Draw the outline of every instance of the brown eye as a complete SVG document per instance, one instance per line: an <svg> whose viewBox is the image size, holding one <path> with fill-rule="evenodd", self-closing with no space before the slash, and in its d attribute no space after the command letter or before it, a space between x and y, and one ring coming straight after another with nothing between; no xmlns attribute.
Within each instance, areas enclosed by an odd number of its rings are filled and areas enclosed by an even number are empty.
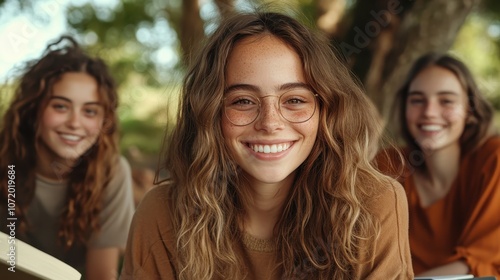
<svg viewBox="0 0 500 280"><path fill-rule="evenodd" d="M83 109L85 116L89 117L93 117L97 116L101 114L102 108L97 106L93 106L91 107L87 107Z"/></svg>
<svg viewBox="0 0 500 280"><path fill-rule="evenodd" d="M408 100L409 103L414 105L418 104L422 104L424 103L424 99L413 98Z"/></svg>
<svg viewBox="0 0 500 280"><path fill-rule="evenodd" d="M67 106L64 104L56 103L54 103L50 106L57 111L62 112L68 110L68 106Z"/></svg>

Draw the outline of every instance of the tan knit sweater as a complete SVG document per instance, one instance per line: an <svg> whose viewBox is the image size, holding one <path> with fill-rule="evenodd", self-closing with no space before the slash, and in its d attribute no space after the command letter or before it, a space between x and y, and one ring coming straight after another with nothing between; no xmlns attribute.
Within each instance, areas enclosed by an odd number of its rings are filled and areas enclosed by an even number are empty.
<svg viewBox="0 0 500 280"><path fill-rule="evenodd" d="M178 272L176 260L176 249L170 214L167 209L167 205L174 202L167 197L167 187L159 186L149 192L138 207L133 220L129 236L123 268L120 279L124 280L135 279L155 279L174 280ZM413 279L408 239L408 216L406 199L402 188L397 182L368 203L373 213L378 217L382 232L377 242L374 262L358 267L352 279ZM247 275L245 279L250 280L274 280L282 279L272 240L261 240L249 235L243 235L238 250L247 264L245 268Z"/></svg>

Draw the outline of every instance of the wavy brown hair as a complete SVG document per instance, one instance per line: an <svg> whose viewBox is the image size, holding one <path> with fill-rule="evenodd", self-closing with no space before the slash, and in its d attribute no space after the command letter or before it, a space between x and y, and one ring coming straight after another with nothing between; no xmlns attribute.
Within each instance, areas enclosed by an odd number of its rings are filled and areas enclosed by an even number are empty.
<svg viewBox="0 0 500 280"><path fill-rule="evenodd" d="M35 192L37 145L39 134L37 122L47 105L54 85L60 80L63 74L72 72L85 73L93 77L98 85L99 97L105 112L103 126L96 142L76 161L67 178L68 188L65 207L60 219L58 234L63 245L68 248L77 243L85 244L91 233L99 229L98 216L101 209L103 191L114 171L113 167L118 159L117 130L116 110L118 101L115 83L109 72L105 63L100 58L92 58L81 49L72 37L63 36L56 41L48 45L42 57L36 61L28 62L17 82L12 102L5 113L0 128L0 180L2 203L7 202L7 165L15 165L16 179L16 215L20 225L21 232L29 231L29 226L26 222L25 215ZM67 163L63 162L53 162L51 166L55 173Z"/></svg>
<svg viewBox="0 0 500 280"><path fill-rule="evenodd" d="M430 67L435 66L446 69L455 75L467 95L468 101L468 114L465 127L460 139L460 145L461 151L465 154L477 148L487 138L491 135L494 112L493 108L489 102L484 97L477 86L473 76L466 65L458 59L450 55L441 53L428 53L416 60L410 70L402 87L398 90L393 112L399 114L395 119L400 120L399 127L402 136L411 151L422 151L409 131L406 122L406 107L410 86L413 81L421 72ZM418 160L418 164L412 164L417 168L424 168L425 166L421 160Z"/></svg>
<svg viewBox="0 0 500 280"><path fill-rule="evenodd" d="M276 236L276 249L284 279L353 279L356 265L373 260L374 242L379 233L380 225L367 209L364 202L390 183L386 177L377 172L370 163L374 145L381 133L381 125L377 121L376 111L360 87L324 37L307 28L292 17L278 13L257 11L232 15L222 21L191 65L183 84L177 124L167 147L165 166L170 175L167 182L175 203L172 209L177 244L179 279L244 279L245 265L235 248L235 242L240 239L245 191L238 187L244 179L239 177L239 170L224 141L220 123L223 116L221 109L225 85L225 73L228 57L236 44L243 38L266 35L274 36L293 48L301 59L306 81L318 96L320 119L317 139L309 156L298 169L294 184L281 217L275 228Z"/></svg>

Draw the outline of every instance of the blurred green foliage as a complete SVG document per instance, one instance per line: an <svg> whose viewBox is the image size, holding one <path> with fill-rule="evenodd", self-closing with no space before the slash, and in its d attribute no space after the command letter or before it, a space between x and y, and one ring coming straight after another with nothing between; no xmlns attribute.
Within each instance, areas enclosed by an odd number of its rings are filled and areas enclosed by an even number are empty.
<svg viewBox="0 0 500 280"><path fill-rule="evenodd" d="M482 14L476 12L470 15L459 33L453 46L450 51L455 54L465 62L471 70L481 90L492 103L497 110L500 110L500 51L499 53L500 24L496 23Z"/></svg>
<svg viewBox="0 0 500 280"><path fill-rule="evenodd" d="M153 87L146 84L139 76L134 79L130 79L119 88L120 100L120 104L118 113L120 121L121 139L121 147L122 153L131 157L135 154L139 153L146 157L159 154L167 127L172 127L175 123L178 103L179 85L174 83L161 87Z"/></svg>
<svg viewBox="0 0 500 280"><path fill-rule="evenodd" d="M131 152L131 149L136 149L147 155L156 154L159 152L159 148L164 135L162 127L157 125L151 120L143 120L128 118L130 119L122 119L120 124L121 136L121 140L120 145L122 154L126 154Z"/></svg>
<svg viewBox="0 0 500 280"><path fill-rule="evenodd" d="M80 5L70 4L67 11L67 21L70 28L74 30L89 50L106 59L119 83L125 82L131 73L142 73L147 84L151 86L160 86L161 82L169 82L168 77L159 75L160 66L157 62L155 56L160 48L167 45L171 45L175 48L176 37L174 32L168 28L168 24L166 20L166 8L168 1L160 1L154 0L145 2L138 0L130 0L126 1L120 1L114 6L100 4L96 1ZM172 65L171 72L176 66Z"/></svg>

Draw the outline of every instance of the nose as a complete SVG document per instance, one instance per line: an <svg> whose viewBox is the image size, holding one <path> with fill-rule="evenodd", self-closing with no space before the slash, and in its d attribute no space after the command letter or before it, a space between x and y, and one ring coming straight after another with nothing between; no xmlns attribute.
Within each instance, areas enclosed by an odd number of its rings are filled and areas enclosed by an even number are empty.
<svg viewBox="0 0 500 280"><path fill-rule="evenodd" d="M440 111L439 104L439 103L433 100L428 100L425 105L424 110L424 112L423 112L426 117L429 117L438 116Z"/></svg>
<svg viewBox="0 0 500 280"><path fill-rule="evenodd" d="M268 132L273 132L271 131L282 129L284 126L284 120L279 111L279 106L277 100L273 99L268 99L267 102L262 101L260 108L260 113L258 118L255 124L255 128L259 130L264 130Z"/></svg>
<svg viewBox="0 0 500 280"><path fill-rule="evenodd" d="M66 121L67 126L73 129L79 128L81 125L81 121L80 116L76 111L72 110L71 111L68 116L67 123Z"/></svg>

